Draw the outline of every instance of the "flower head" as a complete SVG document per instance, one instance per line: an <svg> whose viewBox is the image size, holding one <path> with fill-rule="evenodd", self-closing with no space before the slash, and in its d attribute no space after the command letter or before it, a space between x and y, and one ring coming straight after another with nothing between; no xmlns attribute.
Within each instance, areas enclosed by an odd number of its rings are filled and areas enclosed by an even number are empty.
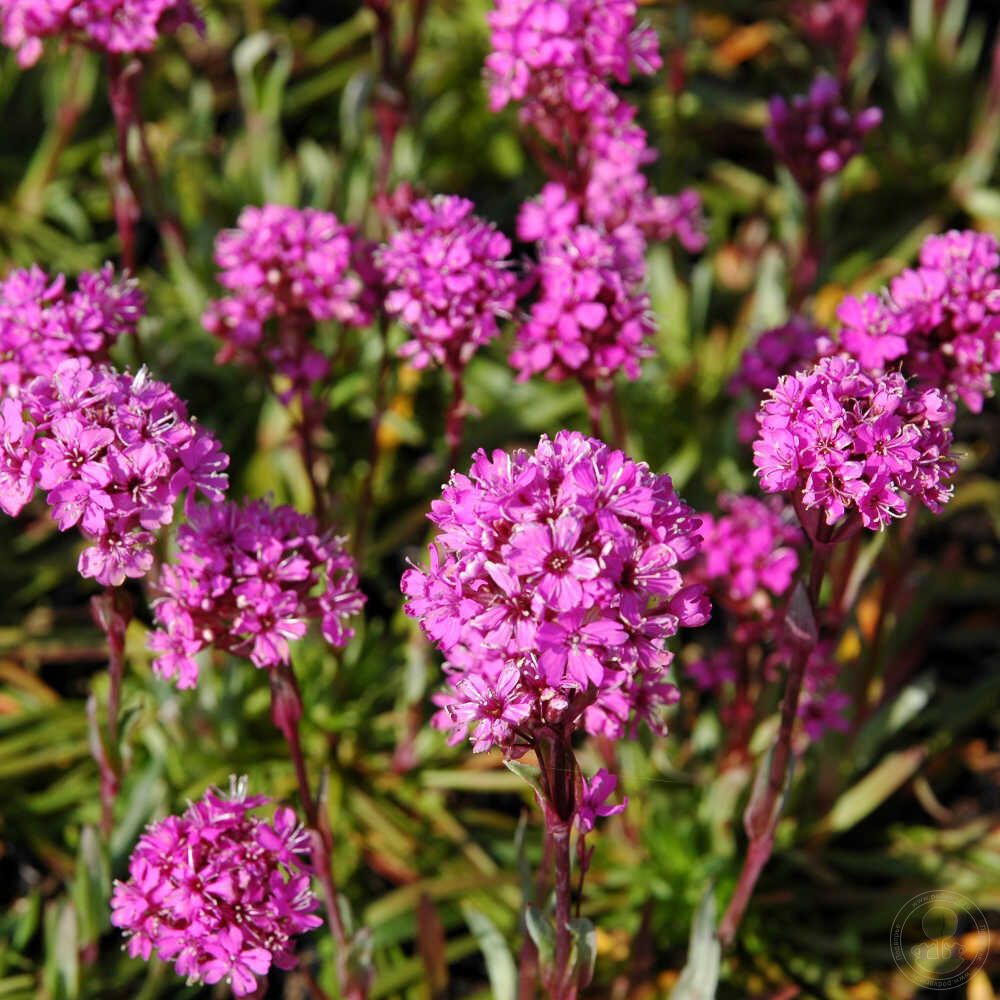
<svg viewBox="0 0 1000 1000"><path fill-rule="evenodd" d="M278 808L271 823L250 814L269 801L265 796L248 796L246 779L233 779L229 796L212 789L181 816L170 816L147 829L131 855L128 881L115 881L111 921L128 935L128 954L148 960L153 952L193 983L227 981L237 996L246 996L258 988L257 976L265 976L272 964L285 970L295 967L294 937L323 923L315 914L319 901L310 888L306 857L309 851L309 837L290 808Z"/></svg>
<svg viewBox="0 0 1000 1000"><path fill-rule="evenodd" d="M813 197L826 179L840 172L848 162L861 151L864 136L881 123L881 111L873 106L854 115L842 105L839 85L831 77L819 75L806 95L796 96L789 104L780 97L773 97L770 104L770 122L764 134L780 160L789 170L804 193Z"/></svg>
<svg viewBox="0 0 1000 1000"><path fill-rule="evenodd" d="M186 22L202 32L204 24L190 0L6 0L0 7L3 44L18 50L18 61L23 68L33 65L40 57L44 38L60 35L102 52L118 54L152 51L161 34L171 33Z"/></svg>
<svg viewBox="0 0 1000 1000"><path fill-rule="evenodd" d="M63 360L82 357L98 360L106 357L107 350L122 334L133 333L144 312L144 297L133 279L116 277L111 264L107 264L98 272L85 272L79 276L76 290L67 290L65 277L60 275L52 279L36 266L29 269L12 271L0 285L0 392L9 392L39 376L51 376Z"/></svg>
<svg viewBox="0 0 1000 1000"><path fill-rule="evenodd" d="M821 359L813 368L780 378L761 407L758 419L761 428L754 444L754 461L765 492L789 492L800 510L814 513L810 524L805 525L814 538L821 518L827 526L837 525L845 515L876 531L906 511L908 496L918 499L935 512L951 497L950 479L958 468L950 455L953 408L937 389L917 390L909 388L901 374L867 375L856 360L837 356Z"/></svg>
<svg viewBox="0 0 1000 1000"><path fill-rule="evenodd" d="M628 805L628 797L624 797L622 802L615 805L608 805L607 800L614 792L617 785L617 776L602 767L591 780L583 779L583 794L578 802L575 821L581 833L585 834L591 831L598 817L606 817L622 813Z"/></svg>
<svg viewBox="0 0 1000 1000"><path fill-rule="evenodd" d="M665 679L672 656L665 643L682 626L706 622L709 610L702 587L689 585L677 567L699 547L698 521L675 494L669 480L596 440L563 430L552 441L543 435L535 452L477 452L468 476L455 472L428 516L440 529L427 567L410 569L402 579L407 611L446 655L449 686L437 724L451 727L457 740L472 726L476 751L496 745L515 753L521 734L541 725L577 726L619 739L636 719L655 720L659 707L675 700L676 690Z"/></svg>
<svg viewBox="0 0 1000 1000"><path fill-rule="evenodd" d="M639 377L639 361L653 353L646 340L655 330L648 297L632 264L612 238L592 227L579 225L544 244L537 268L539 294L520 330L510 359L522 381L539 372L554 382L572 376L589 381L607 378L622 370L630 380Z"/></svg>
<svg viewBox="0 0 1000 1000"><path fill-rule="evenodd" d="M693 570L693 575L707 586L715 599L725 603L729 609L753 607L758 612L770 610L773 599L785 593L793 581L799 565L798 547L804 539L791 511L784 509L774 496L763 500L748 496L725 494L718 499L719 515L701 514L703 542Z"/></svg>
<svg viewBox="0 0 1000 1000"><path fill-rule="evenodd" d="M367 326L371 318L365 284L356 272L357 248L353 229L344 225L331 213L272 204L246 207L239 216L237 228L221 232L216 240L215 259L220 270L219 281L231 294L210 303L202 320L206 328L224 342L219 357L223 362L235 358L252 367L262 367L286 376L302 391L328 371L328 361L312 344L308 334L316 322L331 320L350 326Z"/></svg>
<svg viewBox="0 0 1000 1000"><path fill-rule="evenodd" d="M980 412L985 397L993 393L991 377L1000 370L1000 255L994 236L970 231L952 231L927 238L921 248L919 266L893 278L887 295L845 299L837 313L844 326L839 337L845 349L858 359L865 369L876 373L895 368L914 378L919 385L936 388L954 399L961 399L973 412Z"/></svg>
<svg viewBox="0 0 1000 1000"><path fill-rule="evenodd" d="M456 196L440 196L411 204L405 223L376 254L389 292L384 302L388 314L398 317L413 337L399 351L400 356L411 359L415 368L422 368L433 362L460 373L478 347L499 335L498 317L509 316L514 310L516 277L509 268L510 240L492 226L473 214L473 202Z"/></svg>
<svg viewBox="0 0 1000 1000"><path fill-rule="evenodd" d="M38 485L48 493L46 498L61 531L78 525L90 544L79 557L79 572L107 586L119 586L126 577L143 577L152 564L153 531L173 520L175 502L184 494L190 500L195 489L215 502L223 498L228 460L215 437L188 417L186 406L167 385L151 379L144 368L136 376L93 364L86 357L62 360L50 377L39 376L3 403L0 462L0 507L13 516L20 513Z"/></svg>
<svg viewBox="0 0 1000 1000"><path fill-rule="evenodd" d="M343 647L354 633L345 620L360 611L365 599L358 589L354 564L340 538L320 535L315 519L287 507L273 507L263 499L239 505L231 502L197 507L178 531L176 560L164 566L156 583L154 611L159 628L150 637L150 647L161 655L153 662L156 673L175 680L181 689L195 686L199 669L194 656L210 645L250 659L259 669L289 662L289 643L304 636L310 619L319 620L324 638L333 646Z"/></svg>

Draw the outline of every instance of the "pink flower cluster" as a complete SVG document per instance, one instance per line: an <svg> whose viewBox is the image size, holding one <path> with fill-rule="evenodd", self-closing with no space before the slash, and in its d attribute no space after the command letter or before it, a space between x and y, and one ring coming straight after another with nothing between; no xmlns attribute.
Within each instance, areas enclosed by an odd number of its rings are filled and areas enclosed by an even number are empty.
<svg viewBox="0 0 1000 1000"><path fill-rule="evenodd" d="M848 161L861 151L864 136L882 122L882 112L874 106L854 114L841 104L840 86L833 78L821 74L813 83L808 94L796 96L789 105L780 97L773 97L770 103L770 123L765 130L765 135L777 155L789 170L802 191L809 197L815 196L824 181L842 170Z"/></svg>
<svg viewBox="0 0 1000 1000"><path fill-rule="evenodd" d="M656 72L662 63L654 30L634 25L638 5L632 0L500 0L488 16L493 50L486 60L491 109L498 112L511 101L556 104L567 100L575 111L584 112L603 78L611 76L623 84L629 81L633 67L646 76Z"/></svg>
<svg viewBox="0 0 1000 1000"><path fill-rule="evenodd" d="M719 515L701 514L703 543L690 571L692 579L705 585L714 603L726 611L727 645L686 666L687 672L701 689L719 689L728 683L737 681L743 671L748 670L746 650L750 645L772 640L777 624L778 600L792 584L800 564L799 550L805 539L792 512L776 497L761 499L743 495L724 494L718 499Z"/></svg>
<svg viewBox="0 0 1000 1000"><path fill-rule="evenodd" d="M840 666L835 657L834 641L822 640L811 652L805 666L802 691L797 713L810 740L818 742L828 730L846 731L850 726L843 713L851 704L850 696L836 687L840 672ZM784 653L783 662L790 662L790 653Z"/></svg>
<svg viewBox="0 0 1000 1000"><path fill-rule="evenodd" d="M41 56L44 38L62 36L102 52L119 54L152 51L160 35L173 33L182 24L191 24L202 32L204 24L190 0L5 0L0 6L2 21L2 41L7 46L18 50L18 61L23 68L33 65Z"/></svg>
<svg viewBox="0 0 1000 1000"><path fill-rule="evenodd" d="M340 223L332 213L268 204L261 207L248 206L240 214L237 228L221 232L216 239L215 260L220 269L219 282L232 294L210 303L203 318L204 327L223 341L218 360L225 363L235 358L247 365L282 374L291 380L294 391L307 392L311 384L329 371L328 359L311 344L309 334L315 322L331 320L350 326L366 326L371 320L363 283L356 272L354 256L362 251L356 244L353 229Z"/></svg>
<svg viewBox="0 0 1000 1000"><path fill-rule="evenodd" d="M700 514L703 542L692 574L708 587L714 598L729 608L752 606L759 613L766 613L771 607L773 598L783 595L792 583L799 566L798 547L805 541L791 510L785 510L778 498L759 499L746 495L724 494L718 500L720 515Z"/></svg>
<svg viewBox="0 0 1000 1000"><path fill-rule="evenodd" d="M760 433L754 444L754 461L765 492L787 492L792 496L804 527L816 539L821 514L826 525L825 534L847 514L849 519L837 530L853 530L859 517L862 525L877 531L907 511L907 496L919 499L932 511L939 511L952 495L949 481L958 467L949 455L954 407L938 389L911 390L898 372L875 377L865 373L855 359L832 357L822 359L810 370L781 377L760 408Z"/></svg>
<svg viewBox="0 0 1000 1000"><path fill-rule="evenodd" d="M401 357L412 359L413 366L420 370L432 362L441 365L454 374L461 373L476 350L499 335L498 318L512 315L516 302L516 278L509 266L510 241L490 224L473 215L473 202L457 196L440 196L411 204L404 224L376 254L388 292L384 303L388 315L398 317L413 336L398 352Z"/></svg>
<svg viewBox="0 0 1000 1000"><path fill-rule="evenodd" d="M271 823L250 814L269 801L265 796L247 796L247 779L233 780L229 796L212 789L181 816L171 815L146 830L131 855L128 882L115 881L111 921L128 935L128 954L148 960L154 952L191 983L227 982L236 996L247 996L258 988L257 976L266 976L272 965L284 970L295 968L294 936L322 925L304 859L310 849L309 836L289 808L278 808Z"/></svg>
<svg viewBox="0 0 1000 1000"><path fill-rule="evenodd" d="M176 560L164 566L155 587L154 613L159 627L150 637L150 648L161 654L154 662L154 671L187 689L196 685L199 670L194 655L210 645L250 659L259 669L289 662L289 641L303 637L310 619L319 619L324 638L333 646L343 647L354 633L345 620L360 611L366 598L360 593L354 563L338 537L320 535L315 520L288 507L273 507L263 500L196 507L178 531Z"/></svg>
<svg viewBox="0 0 1000 1000"><path fill-rule="evenodd" d="M1000 256L996 239L991 234L953 231L929 237L922 244L918 268L904 271L891 282L888 296L847 297L841 305L837 315L844 325L840 335L842 345L872 373L898 367L922 385L936 387L951 397L961 399L973 412L980 412L985 397L992 394L991 376L1000 370Z"/></svg>
<svg viewBox="0 0 1000 1000"><path fill-rule="evenodd" d="M703 587L685 582L677 566L694 555L700 541L697 519L675 494L670 481L595 439L561 430L552 441L543 435L535 451L477 453L468 476L455 472L428 516L440 528L428 568L409 569L401 580L408 612L445 654L449 688L436 723L453 728L452 741L459 742L471 727L476 752L498 745L511 755L524 751L524 736L545 726L580 727L618 739L643 719L662 729L657 710L676 700L677 691L664 676L673 656L664 645L679 627L704 624L710 611Z"/></svg>
<svg viewBox="0 0 1000 1000"><path fill-rule="evenodd" d="M639 359L646 353L641 340L653 330L643 289L645 243L675 236L691 251L703 248L699 196L692 190L671 198L650 192L643 168L656 157L636 119L636 109L613 93L611 82L628 83L633 68L648 76L661 66L655 32L636 25L637 3L629 0L500 0L490 19L493 50L486 63L492 108L497 111L512 100L522 102L521 116L552 149L539 157L551 179L538 201L524 205L518 227L521 239L540 243L536 276L540 295L511 360L523 379L539 371L555 381L577 373L582 379L606 378L622 368L631 379L637 376ZM573 276L575 257L583 247L582 281ZM588 340L602 346L589 350Z"/></svg>
<svg viewBox="0 0 1000 1000"><path fill-rule="evenodd" d="M739 438L745 443L752 441L757 431L756 414L765 391L776 384L779 377L809 367L821 357L831 354L835 351L835 343L827 331L812 324L810 320L802 316L795 316L781 326L764 331L757 338L754 344L743 353L739 369L728 384L728 392L735 397L746 393L753 408L740 413L738 420Z"/></svg>
<svg viewBox="0 0 1000 1000"><path fill-rule="evenodd" d="M639 377L641 359L653 354L645 339L655 331L649 300L634 269L634 262L622 255L621 246L590 226L576 224L557 237L546 238L541 247L537 271L539 292L526 321L519 328L516 346L510 358L521 382L538 373L555 382L573 376L587 383L609 377L621 369L630 380ZM534 217L524 206L518 235L528 239ZM576 209L572 203L566 203L567 214ZM545 193L552 196L554 186L548 185Z"/></svg>
<svg viewBox="0 0 1000 1000"><path fill-rule="evenodd" d="M107 264L99 271L80 274L77 290L69 291L63 274L52 279L37 267L12 271L0 285L0 392L7 393L39 376L51 376L62 361L69 358L86 357L104 360L109 347L120 335L133 333L145 310L144 298L134 279L116 278L111 264Z"/></svg>
<svg viewBox="0 0 1000 1000"><path fill-rule="evenodd" d="M93 364L87 359L64 360L49 378L39 377L0 404L0 509L17 516L31 498L37 485L47 492L47 501L61 531L77 526L92 544L81 553L78 564L80 573L110 587L120 585L126 577L142 577L152 566L153 531L173 520L175 503L181 495L197 489L214 502L223 498L228 460L215 437L188 418L186 406L167 385L151 379L144 368L136 376Z"/></svg>

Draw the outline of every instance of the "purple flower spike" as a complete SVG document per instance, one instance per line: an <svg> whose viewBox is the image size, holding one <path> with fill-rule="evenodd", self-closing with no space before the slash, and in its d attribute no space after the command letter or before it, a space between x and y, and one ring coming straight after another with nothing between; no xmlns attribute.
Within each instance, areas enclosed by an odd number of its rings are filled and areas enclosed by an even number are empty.
<svg viewBox="0 0 1000 1000"><path fill-rule="evenodd" d="M821 75L814 82L808 95L795 97L790 104L780 97L771 98L770 107L770 123L765 130L765 135L778 157L789 170L804 193L809 197L814 197L825 180L842 170L846 163L861 151L864 136L879 125L882 119L881 110L873 107L854 115L841 104L840 87L833 78Z"/></svg>
<svg viewBox="0 0 1000 1000"><path fill-rule="evenodd" d="M669 480L596 440L563 430L552 441L543 435L535 452L477 452L469 475L454 473L429 515L440 530L427 567L408 570L401 581L407 610L447 657L448 690L435 700L443 707L434 724L452 730L452 741L460 741L471 727L476 752L498 746L513 757L524 750L523 735L545 727L580 728L618 740L643 720L661 729L660 710L677 699L677 690L665 678L672 656L665 643L680 627L704 624L710 612L703 588L685 579L678 567L698 551L698 521L676 495Z"/></svg>
<svg viewBox="0 0 1000 1000"><path fill-rule="evenodd" d="M323 924L314 912L320 903L311 890L308 870L309 836L289 808L278 808L271 823L249 814L269 801L265 796L247 796L247 778L232 779L229 796L212 789L181 816L171 816L148 828L131 855L128 881L115 881L111 921L128 936L128 954L148 960L154 952L191 983L227 982L236 996L246 996L258 989L258 976L266 976L272 965L285 970L295 967L294 937Z"/></svg>
<svg viewBox="0 0 1000 1000"><path fill-rule="evenodd" d="M259 669L289 662L289 643L303 637L310 619L319 620L324 638L335 647L344 647L354 633L345 620L361 610L365 599L358 589L354 564L338 537L319 535L315 520L288 507L273 508L264 500L197 507L178 531L177 561L164 566L154 589L159 593L153 608L159 627L150 637L150 648L161 654L154 662L154 670L183 688L195 687L199 668L194 656L210 645L250 659Z"/></svg>

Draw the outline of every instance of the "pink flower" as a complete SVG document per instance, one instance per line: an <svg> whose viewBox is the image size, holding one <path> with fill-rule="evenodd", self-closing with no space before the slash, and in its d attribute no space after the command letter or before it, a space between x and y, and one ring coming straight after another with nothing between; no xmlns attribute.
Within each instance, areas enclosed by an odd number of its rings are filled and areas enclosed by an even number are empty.
<svg viewBox="0 0 1000 1000"><path fill-rule="evenodd" d="M0 507L12 514L18 513L31 496L36 483L47 492L47 501L61 531L78 525L91 545L79 556L78 571L107 586L118 586L128 577L143 577L152 564L153 531L172 521L177 499L199 487L214 500L227 481L223 471L229 463L214 437L188 417L186 406L167 385L151 380L144 368L135 376L91 363L88 357L63 359L49 376L39 376L20 388L16 399L3 400L0 463Z"/></svg>
<svg viewBox="0 0 1000 1000"><path fill-rule="evenodd" d="M352 327L367 326L372 317L364 283L356 270L357 243L353 228L344 225L331 213L267 203L263 207L247 206L240 214L237 228L221 232L216 239L215 260L220 269L219 282L231 294L210 303L203 317L204 327L223 341L218 357L221 362L235 359L247 366L277 372L291 379L294 393L309 393L311 384L328 373L328 361L309 341L315 323L330 320Z"/></svg>
<svg viewBox="0 0 1000 1000"><path fill-rule="evenodd" d="M0 9L3 44L18 50L18 61L23 68L34 64L41 55L43 39L60 34L96 50L111 53L149 52L154 48L160 35L174 32L181 24L190 23L201 32L205 26L190 0L6 0Z"/></svg>
<svg viewBox="0 0 1000 1000"><path fill-rule="evenodd" d="M346 621L361 610L365 599L359 590L355 567L340 538L320 535L315 519L287 507L274 507L261 499L239 505L230 502L190 509L188 521L178 529L176 560L164 566L155 585L154 613L159 627L150 637L150 648L159 654L153 668L162 676L175 679L181 689L195 686L199 672L194 656L210 645L250 659L260 669L289 661L289 644L305 636L310 619L320 622L324 637L332 646L343 647L354 633Z"/></svg>
<svg viewBox="0 0 1000 1000"><path fill-rule="evenodd" d="M130 880L114 884L111 921L128 935L130 955L148 960L154 951L191 982L214 983L225 980L239 997L257 990L257 977L266 975L272 964L288 970L297 963L292 949L295 936L322 924L314 913L319 903L309 888L305 857L309 850L308 837L289 809L278 809L272 824L250 815L252 810L269 802L264 796L247 796L247 779L232 779L229 797L211 789L201 801L190 806L183 816L170 816L150 828L140 839L129 862Z"/></svg>
<svg viewBox="0 0 1000 1000"><path fill-rule="evenodd" d="M921 500L929 509L937 510L951 495L949 481L958 467L950 457L952 409L938 390L912 391L899 373L869 377L856 360L830 356L807 371L782 377L762 405L758 417L760 432L754 444L754 461L765 492L789 492L802 510L820 513L828 526L840 524L845 515L876 531L884 527L890 518L905 513L907 496Z"/></svg>
<svg viewBox="0 0 1000 1000"><path fill-rule="evenodd" d="M27 384L37 376L51 377L62 361L73 358L105 359L108 348L123 334L132 334L145 311L144 298L134 279L117 278L110 263L97 273L81 273L75 291L68 291L64 275L51 279L38 267L12 271L0 285L0 390L7 392Z"/></svg>
<svg viewBox="0 0 1000 1000"><path fill-rule="evenodd" d="M473 202L456 196L441 196L413 203L404 224L377 253L376 258L389 291L384 304L389 315L397 317L414 337L400 348L399 355L410 360L418 370L433 362L455 373L461 372L477 349L499 335L498 318L509 316L515 307L515 277L509 268L510 241L503 234L473 214Z"/></svg>
<svg viewBox="0 0 1000 1000"><path fill-rule="evenodd" d="M575 821L581 834L586 834L593 829L596 818L617 815L624 811L628 803L628 798L624 797L623 801L616 805L607 805L606 801L613 793L617 785L617 776L602 768L589 781L582 779L584 791L577 806Z"/></svg>
<svg viewBox="0 0 1000 1000"><path fill-rule="evenodd" d="M475 750L497 745L508 753L517 753L522 732L530 734L540 726L560 726L623 735L634 717L655 721L660 708L672 702L675 690L665 676L671 658L665 644L682 623L693 626L707 620L708 606L703 587L691 584L675 564L696 554L698 521L674 493L670 480L583 434L562 431L552 440L542 436L536 451L477 453L468 476L455 472L429 515L439 529L428 567L411 569L404 574L405 609L444 652L449 684L437 725L452 724L456 740L475 722Z"/></svg>

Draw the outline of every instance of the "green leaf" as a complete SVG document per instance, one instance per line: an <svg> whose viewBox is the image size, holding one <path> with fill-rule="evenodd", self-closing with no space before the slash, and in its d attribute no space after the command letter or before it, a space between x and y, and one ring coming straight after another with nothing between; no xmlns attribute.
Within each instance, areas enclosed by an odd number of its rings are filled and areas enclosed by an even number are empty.
<svg viewBox="0 0 1000 1000"><path fill-rule="evenodd" d="M504 764L511 772L519 777L527 783L539 796L543 796L540 780L540 772L539 768L532 765L525 765L518 761L504 759Z"/></svg>
<svg viewBox="0 0 1000 1000"><path fill-rule="evenodd" d="M688 959L670 996L670 1000L711 1000L715 997L719 976L721 957L721 946L716 935L716 909L713 886L709 885L702 897L694 916L689 939Z"/></svg>
<svg viewBox="0 0 1000 1000"><path fill-rule="evenodd" d="M556 932L550 920L536 906L529 904L524 910L524 921L527 930L538 951L540 964L543 970L550 968L555 955L556 941Z"/></svg>
<svg viewBox="0 0 1000 1000"><path fill-rule="evenodd" d="M478 943L486 964L487 972L494 1000L515 1000L517 991L517 968L506 941L491 919L482 912L464 900L460 905L464 918Z"/></svg>
<svg viewBox="0 0 1000 1000"><path fill-rule="evenodd" d="M572 964L579 988L583 989L592 981L597 953L597 937L596 928L592 922L584 917L569 922L568 927L573 940L571 955Z"/></svg>

